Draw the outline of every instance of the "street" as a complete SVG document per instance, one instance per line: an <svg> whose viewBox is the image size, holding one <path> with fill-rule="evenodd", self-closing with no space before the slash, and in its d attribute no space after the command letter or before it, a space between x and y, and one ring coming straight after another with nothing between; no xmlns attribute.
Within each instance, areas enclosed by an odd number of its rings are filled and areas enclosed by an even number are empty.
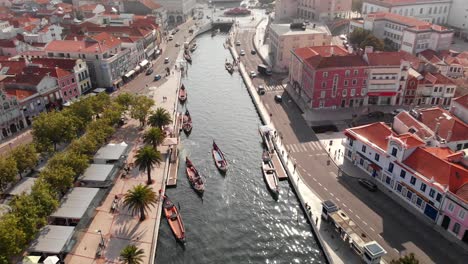
<svg viewBox="0 0 468 264"><path fill-rule="evenodd" d="M421 263L467 263L468 259L467 253L445 239L438 233L426 224L422 223L413 215L380 191L372 193L362 188L354 177L339 175L338 169L331 161L331 165L327 166L328 155L319 142L313 131L304 120L299 109L282 87L281 82L270 78L264 79L261 75L253 79L255 86L266 84L266 94L262 96L262 101L269 112L278 131L292 158L297 164L298 170L306 184L325 200L329 199L333 201L349 214L350 218L366 231L368 235L382 245L388 252L384 259L388 261L410 252L414 252ZM237 39L241 41L241 45L236 47L238 52L244 48L246 55L240 58L246 66L247 70L257 72L257 65L263 63L258 55L251 55L250 52L253 48L254 29L247 29L239 28ZM355 176L366 177L365 173L361 173L359 169L351 165ZM276 103L273 97L278 94L282 95L282 103Z"/></svg>

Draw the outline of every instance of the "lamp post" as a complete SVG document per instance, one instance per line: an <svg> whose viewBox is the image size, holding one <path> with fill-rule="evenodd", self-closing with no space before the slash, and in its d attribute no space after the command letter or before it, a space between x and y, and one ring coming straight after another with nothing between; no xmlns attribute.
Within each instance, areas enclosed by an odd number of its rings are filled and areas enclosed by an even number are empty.
<svg viewBox="0 0 468 264"><path fill-rule="evenodd" d="M104 240L102 233L102 231L101 230L97 230L97 233L99 233L101 238L101 240L99 246L101 247L105 247Z"/></svg>

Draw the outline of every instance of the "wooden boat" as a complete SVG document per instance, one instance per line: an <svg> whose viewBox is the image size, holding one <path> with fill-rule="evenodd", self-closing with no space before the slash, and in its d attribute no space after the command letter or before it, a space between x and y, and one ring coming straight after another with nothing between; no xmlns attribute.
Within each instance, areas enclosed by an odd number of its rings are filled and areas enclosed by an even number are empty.
<svg viewBox="0 0 468 264"><path fill-rule="evenodd" d="M178 99L179 97L180 102L184 103L187 99L187 94L185 86L182 84L179 90Z"/></svg>
<svg viewBox="0 0 468 264"><path fill-rule="evenodd" d="M190 48L190 51L193 52L196 50L197 46L196 42L195 44L194 42Z"/></svg>
<svg viewBox="0 0 468 264"><path fill-rule="evenodd" d="M187 109L183 117L182 121L182 128L186 133L190 133L193 127L192 122L191 116L188 110L189 109Z"/></svg>
<svg viewBox="0 0 468 264"><path fill-rule="evenodd" d="M267 151L274 152L274 146L272 136L273 138L273 129L270 127L266 125L259 127L259 132L262 138L262 139Z"/></svg>
<svg viewBox="0 0 468 264"><path fill-rule="evenodd" d="M164 197L163 206L164 213L169 225L177 240L183 243L185 243L185 228L180 214L178 209L170 199L165 195Z"/></svg>
<svg viewBox="0 0 468 264"><path fill-rule="evenodd" d="M269 151L268 150L264 150L262 154L262 158L263 162L267 162L271 161L271 156Z"/></svg>
<svg viewBox="0 0 468 264"><path fill-rule="evenodd" d="M191 57L188 53L184 53L184 58L188 63L192 63L192 58Z"/></svg>
<svg viewBox="0 0 468 264"><path fill-rule="evenodd" d="M264 178L265 181L268 188L273 195L275 199L277 199L279 195L279 181L276 170L275 169L271 161L269 162L262 162L262 170Z"/></svg>
<svg viewBox="0 0 468 264"><path fill-rule="evenodd" d="M233 74L234 70L234 66L229 62L226 62L225 65L226 70L231 74Z"/></svg>
<svg viewBox="0 0 468 264"><path fill-rule="evenodd" d="M215 162L215 164L218 169L219 170L224 173L227 171L228 165L227 161L223 153L219 148L213 139L213 144L212 155Z"/></svg>
<svg viewBox="0 0 468 264"><path fill-rule="evenodd" d="M205 188L203 179L196 169L192 162L186 156L186 170L187 176L191 185L197 193L203 194Z"/></svg>

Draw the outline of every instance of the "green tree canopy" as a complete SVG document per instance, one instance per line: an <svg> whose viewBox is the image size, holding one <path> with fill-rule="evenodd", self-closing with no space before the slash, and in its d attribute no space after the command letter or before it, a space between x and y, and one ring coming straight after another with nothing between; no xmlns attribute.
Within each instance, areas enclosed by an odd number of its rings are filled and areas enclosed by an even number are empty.
<svg viewBox="0 0 468 264"><path fill-rule="evenodd" d="M69 188L73 186L73 183L75 174L72 168L61 165L57 165L52 167L48 166L40 173L40 178L44 179L57 193L64 194Z"/></svg>
<svg viewBox="0 0 468 264"><path fill-rule="evenodd" d="M120 255L121 259L124 264L139 264L143 263L144 250L138 248L134 245L127 245L126 247L121 250Z"/></svg>
<svg viewBox="0 0 468 264"><path fill-rule="evenodd" d="M132 188L125 194L124 201L124 205L130 209L133 215L140 214L140 221L145 220L145 214L147 210L152 206L150 205L155 205L157 201L157 197L155 192L148 186L145 186L140 184Z"/></svg>
<svg viewBox="0 0 468 264"><path fill-rule="evenodd" d="M401 257L397 260L393 260L389 263L392 264L419 264L419 262L416 258L413 252L408 255L403 256L405 257Z"/></svg>
<svg viewBox="0 0 468 264"><path fill-rule="evenodd" d="M148 179L147 183L150 184L152 183L151 174L151 170L155 167L153 166L158 165L160 164L162 160L161 153L151 147L147 146L144 147L140 149L139 149L136 155L135 163L139 168L140 171L147 171L147 175Z"/></svg>
<svg viewBox="0 0 468 264"><path fill-rule="evenodd" d="M66 151L64 152L58 153L48 161L48 166L51 167L63 166L72 168L73 171L75 175L75 177L81 175L86 169L89 165L89 161L88 157L84 154L80 154L71 150L70 151Z"/></svg>
<svg viewBox="0 0 468 264"><path fill-rule="evenodd" d="M38 227L46 224L46 217L40 217L40 207L38 207L35 200L29 195L23 194L14 198L10 205L12 208L12 213L17 216L19 227L23 230L27 240L33 239L38 231Z"/></svg>
<svg viewBox="0 0 468 264"><path fill-rule="evenodd" d="M30 195L35 202L38 209L38 216L44 218L51 214L58 207L59 203L57 199L57 194L51 186L41 178L36 180L31 190L31 194Z"/></svg>
<svg viewBox="0 0 468 264"><path fill-rule="evenodd" d="M74 152L78 154L81 154L86 155L90 157L96 152L98 147L98 143L94 137L88 134L86 134L80 138L73 140L68 149L72 152Z"/></svg>
<svg viewBox="0 0 468 264"><path fill-rule="evenodd" d="M158 107L154 113L149 117L149 123L151 126L158 127L161 129L165 126L171 124L172 122L171 114L165 109L161 107Z"/></svg>
<svg viewBox="0 0 468 264"><path fill-rule="evenodd" d="M361 41L360 47L364 49L367 46L372 46L374 49L374 51L383 51L384 49L384 45L383 41L372 35L370 35L366 37L366 38L362 43Z"/></svg>
<svg viewBox="0 0 468 264"><path fill-rule="evenodd" d="M70 141L77 136L76 120L69 115L66 115L60 112L53 111L48 113L42 113L34 119L32 127L32 133L34 140L40 144L40 146L47 146L52 145L55 151L57 144Z"/></svg>
<svg viewBox="0 0 468 264"><path fill-rule="evenodd" d="M4 191L4 190L8 185L8 184L13 182L15 181L18 174L18 171L16 161L11 157L0 157L0 191Z"/></svg>
<svg viewBox="0 0 468 264"><path fill-rule="evenodd" d="M146 131L143 137L144 141L146 144L150 144L156 151L158 145L162 144L165 138L165 135L163 131L158 127L152 127Z"/></svg>
<svg viewBox="0 0 468 264"><path fill-rule="evenodd" d="M362 8L363 0L352 0L352 5L351 10L356 12L361 13Z"/></svg>
<svg viewBox="0 0 468 264"><path fill-rule="evenodd" d="M150 114L151 108L154 104L154 101L146 96L141 95L136 97L135 98L130 111L132 118L134 118L140 121L141 126L145 126L147 116Z"/></svg>
<svg viewBox="0 0 468 264"><path fill-rule="evenodd" d="M33 144L25 144L23 145L17 146L11 153L12 158L16 161L16 165L18 170L18 172L20 175L24 172L29 169L33 169L37 164L38 160L38 155L35 148Z"/></svg>
<svg viewBox="0 0 468 264"><path fill-rule="evenodd" d="M114 100L115 102L124 107L125 110L128 110L131 105L133 104L133 100L135 99L135 96L131 94L127 93L120 93Z"/></svg>
<svg viewBox="0 0 468 264"><path fill-rule="evenodd" d="M11 259L14 256L20 253L27 244L26 235L20 226L20 222L17 216L13 214L9 213L4 216L0 219L0 258L3 261ZM9 264L9 261L5 262Z"/></svg>
<svg viewBox="0 0 468 264"><path fill-rule="evenodd" d="M370 31L359 28L355 28L349 35L349 39L348 37L350 43L356 45L361 46L361 44L371 33Z"/></svg>

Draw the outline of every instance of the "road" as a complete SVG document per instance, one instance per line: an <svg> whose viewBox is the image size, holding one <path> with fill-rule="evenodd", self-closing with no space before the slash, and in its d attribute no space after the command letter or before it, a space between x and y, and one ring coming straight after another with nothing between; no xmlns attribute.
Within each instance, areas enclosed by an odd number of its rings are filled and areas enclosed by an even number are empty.
<svg viewBox="0 0 468 264"><path fill-rule="evenodd" d="M324 200L329 199L336 203L373 239L382 245L388 252L384 259L388 261L408 252L414 252L419 260L423 263L468 263L468 257L466 252L451 243L430 227L416 219L413 215L380 191L373 193L369 192L361 187L355 178L344 176L338 176L338 168L333 165L327 166L328 155L319 142L313 131L306 123L302 117L299 109L284 90L280 82L272 78L265 78L259 76L252 81L257 86L261 84L267 86L267 92L262 98L263 103L272 116L274 124L288 149L292 158L296 161L298 170L306 184ZM247 54L241 58L247 70L256 70L256 66L262 62L258 55L252 55L250 52L253 47L254 28L245 29L240 28L237 38L242 44L236 47L238 52L243 48ZM274 96L278 94L282 95L283 103L275 103ZM360 175L360 170L355 167L355 175ZM361 174L365 177L365 173Z"/></svg>

